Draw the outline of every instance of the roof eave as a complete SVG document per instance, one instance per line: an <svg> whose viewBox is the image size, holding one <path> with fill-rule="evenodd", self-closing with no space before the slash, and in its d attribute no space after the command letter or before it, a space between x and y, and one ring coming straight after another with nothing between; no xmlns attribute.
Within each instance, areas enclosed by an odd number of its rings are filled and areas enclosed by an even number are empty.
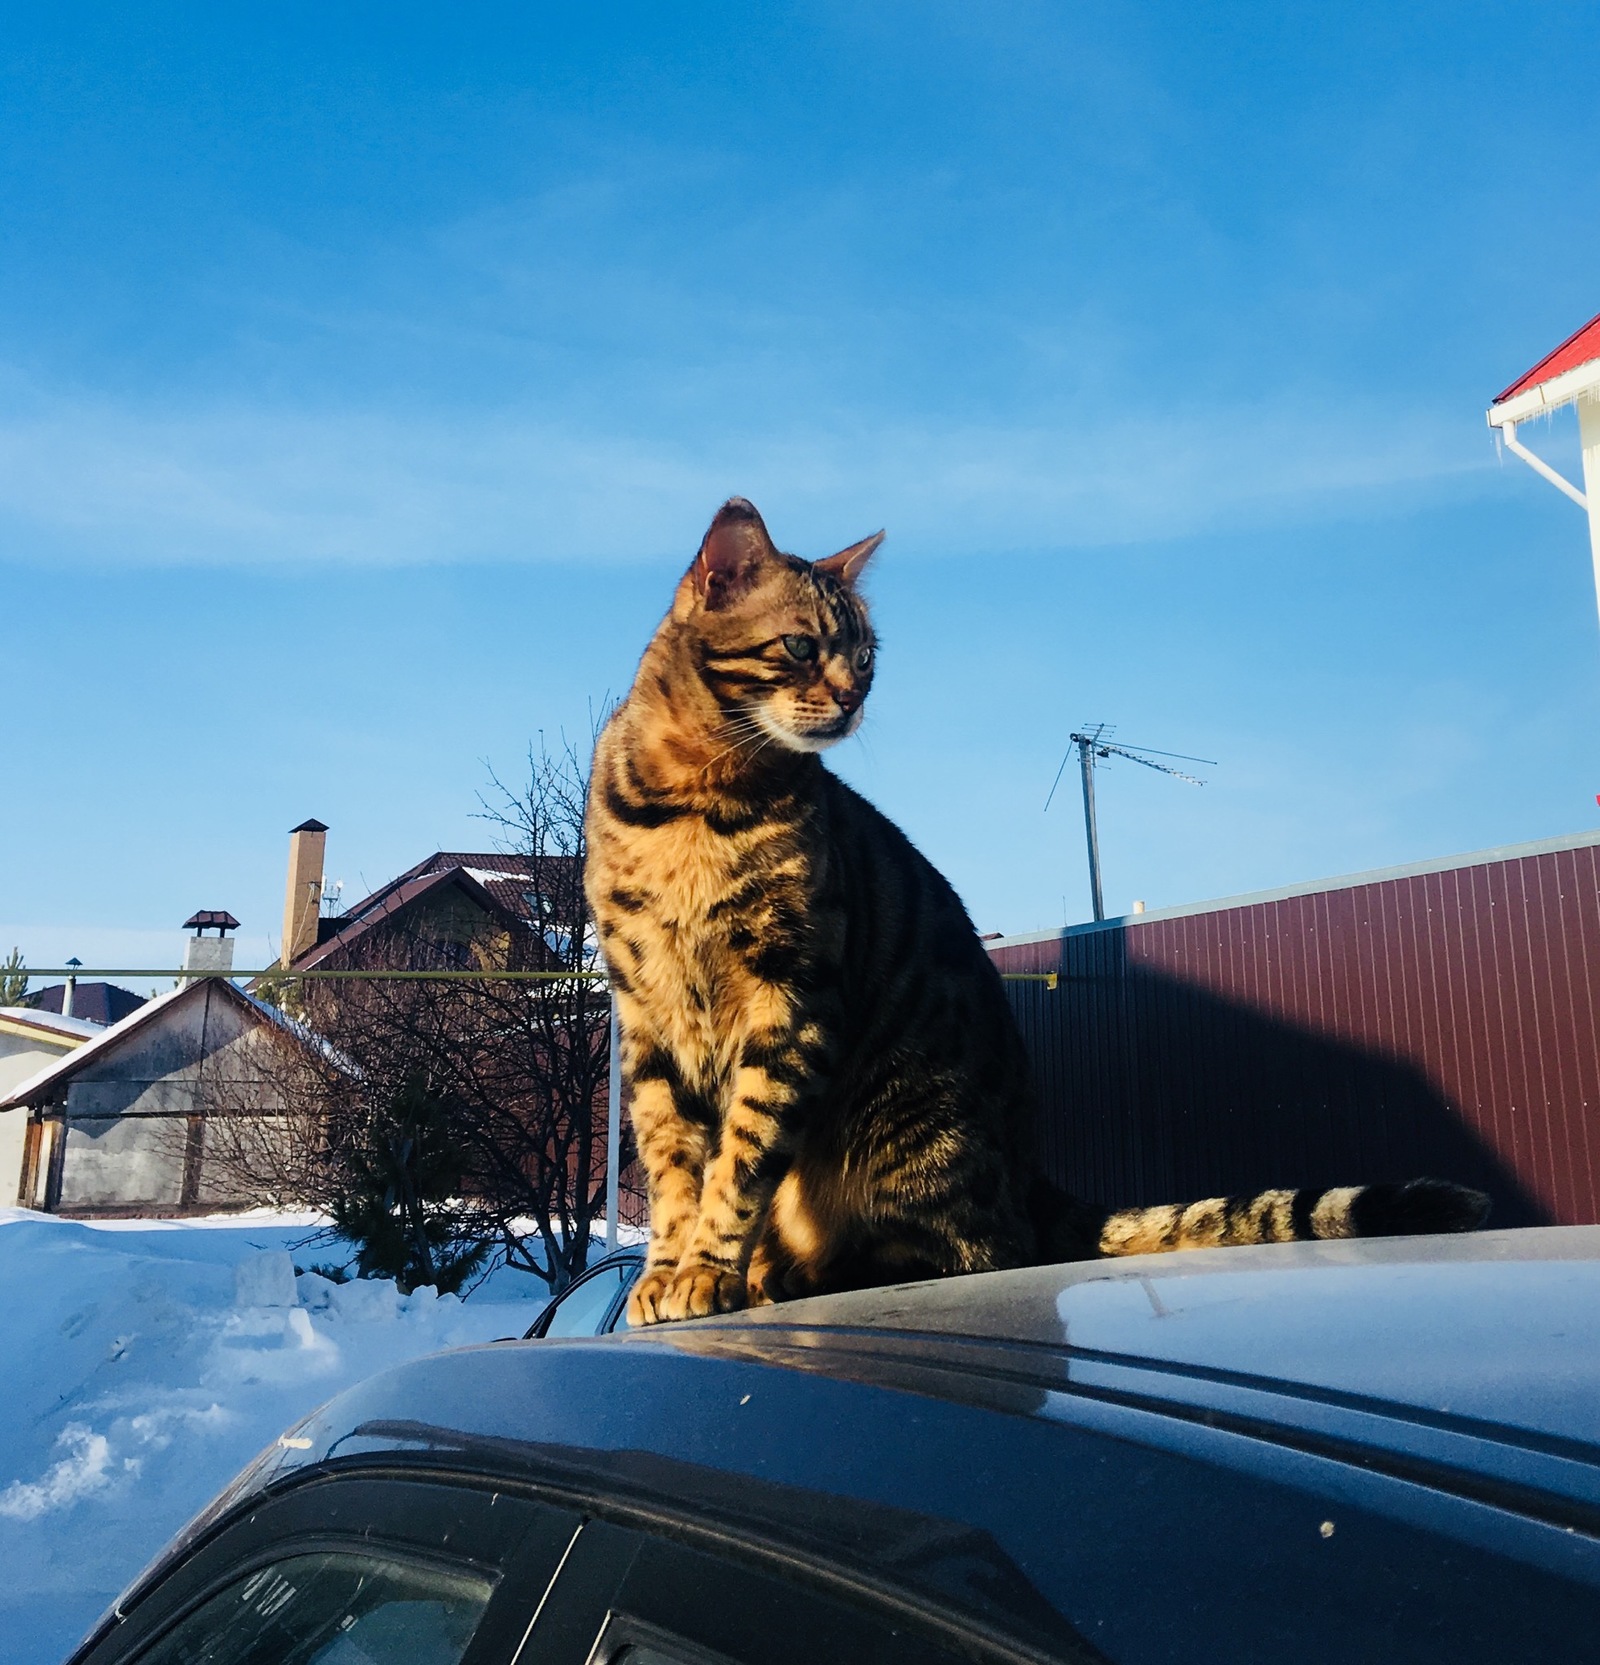
<svg viewBox="0 0 1600 1665"><path fill-rule="evenodd" d="M1488 425L1499 429L1507 422L1519 422L1554 410L1579 398L1600 396L1600 356L1550 378L1508 399L1491 404L1486 414Z"/></svg>
<svg viewBox="0 0 1600 1665"><path fill-rule="evenodd" d="M88 1065L123 1042L130 1033L145 1026L159 1014L208 985L216 985L225 996L286 1029L288 1025L282 1016L272 1007L235 986L228 978L216 974L187 978L179 987L149 999L129 1014L0 1095L0 1111L26 1108L50 1098L54 1089L66 1083Z"/></svg>
<svg viewBox="0 0 1600 1665"><path fill-rule="evenodd" d="M95 1038L94 1034L84 1034L46 1024L32 1022L0 1011L0 1033L10 1034L36 1044L60 1047L65 1054Z"/></svg>

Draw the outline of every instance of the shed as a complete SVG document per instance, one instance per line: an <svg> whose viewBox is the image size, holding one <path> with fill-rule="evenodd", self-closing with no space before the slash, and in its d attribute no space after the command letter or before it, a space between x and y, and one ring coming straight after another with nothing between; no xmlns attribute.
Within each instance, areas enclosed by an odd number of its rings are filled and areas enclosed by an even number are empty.
<svg viewBox="0 0 1600 1665"><path fill-rule="evenodd" d="M204 1213L226 1208L235 1203L221 1177L207 1168L206 1117L214 1102L270 1117L277 1107L264 1050L286 1030L279 1014L221 977L206 975L152 1000L0 1094L0 1129L21 1122L23 1151L17 1201L24 1206L78 1216Z"/></svg>

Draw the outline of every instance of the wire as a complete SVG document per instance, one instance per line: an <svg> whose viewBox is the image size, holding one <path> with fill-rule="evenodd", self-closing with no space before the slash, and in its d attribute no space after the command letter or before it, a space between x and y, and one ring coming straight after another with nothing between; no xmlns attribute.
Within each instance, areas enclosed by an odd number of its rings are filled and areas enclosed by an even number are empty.
<svg viewBox="0 0 1600 1665"><path fill-rule="evenodd" d="M1217 760L1207 759L1186 754L1180 754L1128 743L1132 750L1152 753L1152 755L1174 757L1185 760L1198 762L1214 766L1218 766Z"/></svg>
<svg viewBox="0 0 1600 1665"><path fill-rule="evenodd" d="M1057 786L1071 756L1070 749L1064 756L1045 803L1044 810L1047 812L1054 795Z"/></svg>

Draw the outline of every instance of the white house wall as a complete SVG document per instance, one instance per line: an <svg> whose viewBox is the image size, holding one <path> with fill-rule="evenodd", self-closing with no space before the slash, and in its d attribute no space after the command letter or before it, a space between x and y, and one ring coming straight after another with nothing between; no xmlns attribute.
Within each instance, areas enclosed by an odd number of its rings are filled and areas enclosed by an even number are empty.
<svg viewBox="0 0 1600 1665"><path fill-rule="evenodd" d="M46 1044L0 1029L0 1097L70 1050L67 1044ZM0 1206L9 1206L18 1202L26 1134L27 1110L20 1108L0 1113Z"/></svg>

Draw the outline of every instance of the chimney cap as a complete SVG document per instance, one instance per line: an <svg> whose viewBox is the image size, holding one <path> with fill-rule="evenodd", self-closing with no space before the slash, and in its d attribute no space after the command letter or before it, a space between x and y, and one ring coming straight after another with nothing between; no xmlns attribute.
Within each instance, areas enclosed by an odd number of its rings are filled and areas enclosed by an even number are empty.
<svg viewBox="0 0 1600 1665"><path fill-rule="evenodd" d="M290 830L291 834L303 832L316 833L329 830L326 824L314 818L310 818Z"/></svg>
<svg viewBox="0 0 1600 1665"><path fill-rule="evenodd" d="M184 922L184 928L193 928L198 935L208 928L216 928L220 936L225 935L228 930L238 929L240 922L226 910L199 910Z"/></svg>

